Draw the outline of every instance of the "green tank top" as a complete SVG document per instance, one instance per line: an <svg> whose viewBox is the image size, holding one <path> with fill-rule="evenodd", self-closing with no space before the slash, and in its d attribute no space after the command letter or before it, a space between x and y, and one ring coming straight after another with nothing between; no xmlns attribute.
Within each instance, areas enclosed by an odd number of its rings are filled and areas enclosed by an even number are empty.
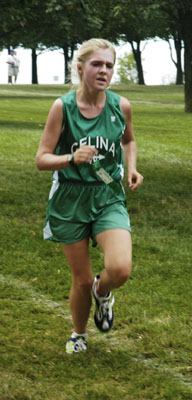
<svg viewBox="0 0 192 400"><path fill-rule="evenodd" d="M106 89L106 101L105 106L102 111L97 117L89 119L82 115L78 107L76 100L76 91L72 91L60 98L63 103L63 126L60 138L56 147L54 154L60 155L75 152L80 146L85 145L95 146L99 152L94 158L90 164L83 164L71 166L58 171L58 179L60 183L68 180L77 182L94 183L102 181L95 171L93 164L99 161L99 165L109 174L114 181L118 181L122 180L124 173L123 151L122 150L121 140L125 129L125 119L120 107L120 96Z"/></svg>

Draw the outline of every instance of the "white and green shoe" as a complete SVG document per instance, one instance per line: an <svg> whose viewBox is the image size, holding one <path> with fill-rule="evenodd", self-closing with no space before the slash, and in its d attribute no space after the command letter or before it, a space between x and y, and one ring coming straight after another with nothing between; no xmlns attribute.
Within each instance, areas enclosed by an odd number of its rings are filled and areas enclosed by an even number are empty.
<svg viewBox="0 0 192 400"><path fill-rule="evenodd" d="M88 335L87 333L80 335L74 332L73 332L70 339L67 341L66 346L66 353L69 354L73 354L88 350L87 349L87 345Z"/></svg>

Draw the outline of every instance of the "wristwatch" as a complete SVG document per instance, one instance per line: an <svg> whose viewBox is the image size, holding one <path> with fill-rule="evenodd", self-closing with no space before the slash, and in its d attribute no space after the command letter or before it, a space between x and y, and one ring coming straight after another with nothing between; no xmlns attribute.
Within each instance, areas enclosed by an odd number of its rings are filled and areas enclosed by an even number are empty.
<svg viewBox="0 0 192 400"><path fill-rule="evenodd" d="M75 155L72 154L68 155L67 160L67 161L70 165L74 165L75 164L74 161L74 156Z"/></svg>

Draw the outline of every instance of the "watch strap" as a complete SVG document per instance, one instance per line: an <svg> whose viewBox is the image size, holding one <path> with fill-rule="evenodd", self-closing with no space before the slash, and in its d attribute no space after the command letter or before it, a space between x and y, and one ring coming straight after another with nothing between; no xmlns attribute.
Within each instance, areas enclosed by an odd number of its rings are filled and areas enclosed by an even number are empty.
<svg viewBox="0 0 192 400"><path fill-rule="evenodd" d="M74 156L75 155L71 154L68 156L67 162L68 161L70 165L74 165L75 164L74 161Z"/></svg>

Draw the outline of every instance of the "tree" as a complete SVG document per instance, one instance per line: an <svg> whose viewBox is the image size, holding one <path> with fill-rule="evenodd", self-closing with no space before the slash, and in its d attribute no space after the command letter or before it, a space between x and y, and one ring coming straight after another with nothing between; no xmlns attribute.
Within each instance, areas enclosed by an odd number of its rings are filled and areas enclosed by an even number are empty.
<svg viewBox="0 0 192 400"><path fill-rule="evenodd" d="M171 58L176 68L176 85L181 85L183 84L183 80L184 74L182 68L182 57L181 57L183 46L183 42L178 33L179 32L175 32L175 34L173 34L173 38L176 55L176 61L173 57L172 51L172 47L169 39L167 40L169 44L170 50Z"/></svg>
<svg viewBox="0 0 192 400"><path fill-rule="evenodd" d="M174 64L176 68L176 84L183 84L182 58L181 55L182 55L183 43L182 39L178 30L178 28L177 24L173 23L169 16L166 12L164 12L160 5L161 5L158 0L153 6L156 8L156 23L154 31L154 34L160 38L167 41L169 45L171 59ZM170 39L172 39L174 43L175 52L176 54L176 58L173 57L173 51Z"/></svg>
<svg viewBox="0 0 192 400"><path fill-rule="evenodd" d="M133 84L137 83L137 72L136 63L134 58L133 53L127 54L129 53L125 53L124 56L125 57L119 57L118 60L119 66L118 70L118 74L120 78L120 83L125 84L130 83L128 84Z"/></svg>
<svg viewBox="0 0 192 400"><path fill-rule="evenodd" d="M140 1L136 0L131 0L125 1L121 0L117 0L116 5L114 8L114 18L116 18L116 33L120 38L126 42L130 43L136 64L138 73L138 83L141 85L145 85L141 54L142 53L141 46L142 42L154 37L155 27L155 23L157 8L153 1L149 0L144 0Z"/></svg>
<svg viewBox="0 0 192 400"><path fill-rule="evenodd" d="M95 5L93 0L31 0L25 0L24 5L22 0L18 0L17 5L15 4L15 0L1 0L2 6L0 20L1 24L0 29L0 44L3 47L16 46L20 45L26 48L31 48L32 54L32 83L38 83L37 64L37 58L39 54L47 48L52 49L62 49L64 56L65 74L65 83L69 78L69 63L73 55L73 52L77 44L90 37L99 30L100 22L97 17L92 15L93 7Z"/></svg>
<svg viewBox="0 0 192 400"><path fill-rule="evenodd" d="M14 0L1 0L0 29L0 46L9 48L11 44L14 47L21 45L25 48L31 48L32 54L32 83L38 83L37 70L37 57L38 55L37 50L40 49L42 50L41 41L43 35L48 34L48 30L46 30L47 22L45 18L46 0L25 0L25 2L18 0L16 5Z"/></svg>
<svg viewBox="0 0 192 400"><path fill-rule="evenodd" d="M49 35L43 38L43 44L50 48L59 48L63 50L64 58L64 69L65 83L69 83L70 77L69 64L72 59L74 51L79 43L92 37L98 32L101 26L100 21L97 16L97 13L92 13L96 3L92 0L85 1L81 0L48 0L46 14L49 20L51 16L51 25Z"/></svg>
<svg viewBox="0 0 192 400"><path fill-rule="evenodd" d="M179 39L183 41L184 47L184 72L185 82L184 86L185 98L185 112L192 113L192 45L191 47L192 39L192 28L191 30L192 22L192 4L191 0L156 0L161 10L167 18L168 25L171 32L178 32Z"/></svg>
<svg viewBox="0 0 192 400"><path fill-rule="evenodd" d="M137 43L138 60L140 60L140 50L139 45L141 41L158 36L171 37L175 40L175 45L177 48L177 65L181 70L180 53L181 49L180 49L182 42L184 45L184 68L185 84L184 88L185 94L185 112L192 112L192 45L191 47L192 39L192 4L191 0L131 0L117 0L117 4L113 11L119 16L119 24L117 27L116 33L131 44L133 42ZM137 64L138 64L137 59L135 59ZM133 52L135 53L132 45Z"/></svg>
<svg viewBox="0 0 192 400"><path fill-rule="evenodd" d="M14 46L18 45L19 42L17 38L17 31L22 25L24 20L24 16L22 4L22 0L18 0L16 8L15 1L16 0L1 0L0 24L0 48L9 48L11 44Z"/></svg>
<svg viewBox="0 0 192 400"><path fill-rule="evenodd" d="M29 3L25 5L25 20L23 24L22 31L20 34L20 44L25 48L31 49L32 73L32 84L38 84L37 58L41 54L46 50L46 46L43 45L43 38L49 35L51 24L51 18L46 17L47 0L34 0Z"/></svg>

